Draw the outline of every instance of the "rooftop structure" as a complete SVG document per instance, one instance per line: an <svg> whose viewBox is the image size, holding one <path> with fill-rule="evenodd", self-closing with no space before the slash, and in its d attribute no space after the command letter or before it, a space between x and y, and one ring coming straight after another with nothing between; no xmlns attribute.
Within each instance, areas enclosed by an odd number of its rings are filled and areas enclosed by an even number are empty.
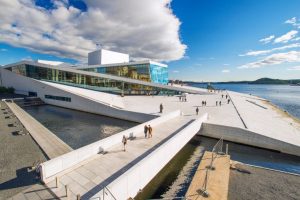
<svg viewBox="0 0 300 200"><path fill-rule="evenodd" d="M100 65L104 64L121 63L125 63L129 62L129 54L127 54L111 51L103 49L100 49L89 53L88 56L88 65Z"/></svg>

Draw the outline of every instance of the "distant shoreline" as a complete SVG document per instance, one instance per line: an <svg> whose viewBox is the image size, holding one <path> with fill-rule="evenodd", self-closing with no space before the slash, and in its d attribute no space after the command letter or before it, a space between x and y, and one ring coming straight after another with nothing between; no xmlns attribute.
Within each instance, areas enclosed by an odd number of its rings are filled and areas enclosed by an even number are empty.
<svg viewBox="0 0 300 200"><path fill-rule="evenodd" d="M276 79L266 78L262 78L254 81L236 81L218 82L201 82L187 81L183 81L183 83L188 84L255 84L272 85L287 85L296 86L300 86L300 79L294 79L286 80Z"/></svg>

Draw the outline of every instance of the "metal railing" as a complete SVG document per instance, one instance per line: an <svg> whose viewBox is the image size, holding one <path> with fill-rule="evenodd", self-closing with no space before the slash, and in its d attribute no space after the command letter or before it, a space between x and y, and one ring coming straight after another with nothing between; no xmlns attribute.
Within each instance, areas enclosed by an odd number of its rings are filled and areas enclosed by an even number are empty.
<svg viewBox="0 0 300 200"><path fill-rule="evenodd" d="M223 151L224 147L224 141L221 137L213 147L211 155L212 155L210 163L206 168L205 177L201 188L196 192L200 195L201 195L206 198L207 197L209 197L209 193L207 189L209 178L210 171L215 169L215 166L214 168L213 164L218 155L227 155L228 153L228 144L226 144L226 148L225 152ZM167 200L176 199L183 200L187 200L191 199L191 197L187 196L175 196L170 197L166 197L162 198L150 199L148 200ZM194 197L192 198L193 199L194 199Z"/></svg>
<svg viewBox="0 0 300 200"><path fill-rule="evenodd" d="M210 163L206 168L205 178L201 189L198 190L198 194L199 193L204 197L209 197L209 192L208 194L207 187L209 178L209 174L211 170L215 170L214 164L214 160L216 159L218 155L223 155L228 154L228 145L226 145L226 153L223 152L223 145L224 141L222 137L221 139L218 140L218 141L214 146L211 153L211 159Z"/></svg>

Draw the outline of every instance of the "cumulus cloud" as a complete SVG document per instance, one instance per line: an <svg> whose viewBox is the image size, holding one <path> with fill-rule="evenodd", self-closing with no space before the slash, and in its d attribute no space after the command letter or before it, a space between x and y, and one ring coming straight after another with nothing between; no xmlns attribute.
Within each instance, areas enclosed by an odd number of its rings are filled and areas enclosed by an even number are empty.
<svg viewBox="0 0 300 200"><path fill-rule="evenodd" d="M300 71L300 66L296 66L292 67L287 69L287 70L294 71Z"/></svg>
<svg viewBox="0 0 300 200"><path fill-rule="evenodd" d="M274 35L270 35L269 37L264 38L260 40L259 41L265 44L266 44L272 41L275 37Z"/></svg>
<svg viewBox="0 0 300 200"><path fill-rule="evenodd" d="M238 55L241 56L255 56L268 54L273 52L278 51L294 48L298 48L300 47L300 43L293 43L295 44L291 44L280 47L274 48L268 50L264 50L250 51L244 54Z"/></svg>
<svg viewBox="0 0 300 200"><path fill-rule="evenodd" d="M279 37L274 40L274 43L286 43L292 39L297 35L298 31L294 30L293 30L291 31L290 31L287 33Z"/></svg>
<svg viewBox="0 0 300 200"><path fill-rule="evenodd" d="M34 1L16 0L0 0L1 10L5 10L5 12L0 12L0 41L19 47L23 47L37 52L54 55L62 57L69 57L78 60L85 60L88 52L96 49L96 43L100 43L103 48L131 54L131 56L138 59L143 58L147 58L162 61L168 61L180 59L184 56L187 47L181 41L179 35L180 21L173 13L170 4L172 0L129 0L125 1L119 0L83 0L87 7L86 11L80 10L68 4L68 0L56 1L52 9L45 9L34 4Z"/></svg>
<svg viewBox="0 0 300 200"><path fill-rule="evenodd" d="M224 69L223 68L222 73L229 73L231 71L227 69Z"/></svg>
<svg viewBox="0 0 300 200"><path fill-rule="evenodd" d="M257 62L253 62L237 67L241 69L250 68L258 68L271 65L286 63L299 62L300 62L300 51L288 51L290 52L273 54L261 60L255 61Z"/></svg>

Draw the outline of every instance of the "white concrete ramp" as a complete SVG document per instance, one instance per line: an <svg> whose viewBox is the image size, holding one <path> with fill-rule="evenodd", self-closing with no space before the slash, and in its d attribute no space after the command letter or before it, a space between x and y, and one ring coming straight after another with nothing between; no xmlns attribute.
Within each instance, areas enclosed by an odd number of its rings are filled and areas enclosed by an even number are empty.
<svg viewBox="0 0 300 200"><path fill-rule="evenodd" d="M76 199L76 195L80 195L82 199L102 199L104 194L107 199L116 199L120 200L135 196L139 190L143 188L173 157L200 129L202 122L207 119L207 114L195 120L180 115L170 118L163 123L157 125L153 125L153 138L145 138L142 126L137 134L135 134L136 138L128 141L125 153L121 142L122 138L121 135L117 144L105 149L106 153L102 154L97 154L72 167L45 180L47 188L41 186L25 191L17 196L21 199L27 198L33 195L38 199L45 199L56 198L67 199L66 194L65 186L67 186L69 191L68 199ZM55 177L59 177L59 187L56 189L56 184Z"/></svg>

